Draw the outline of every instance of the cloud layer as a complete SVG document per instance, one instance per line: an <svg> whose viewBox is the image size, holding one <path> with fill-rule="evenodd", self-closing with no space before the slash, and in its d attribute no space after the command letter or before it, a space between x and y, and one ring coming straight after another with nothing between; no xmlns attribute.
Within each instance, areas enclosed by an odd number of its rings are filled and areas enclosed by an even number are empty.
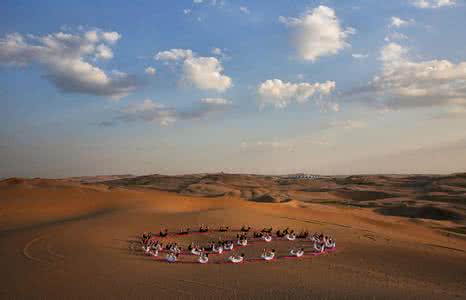
<svg viewBox="0 0 466 300"><path fill-rule="evenodd" d="M265 81L259 85L257 90L259 95L260 104L262 107L267 106L272 106L276 108L284 108L293 102L301 103L306 102L312 99L317 95L323 96L328 95L335 89L335 81L327 81L323 83L313 83L313 84L304 82L300 83L296 83L284 82L278 78ZM338 106L333 106L334 110L338 110Z"/></svg>
<svg viewBox="0 0 466 300"><path fill-rule="evenodd" d="M279 21L294 29L294 39L296 44L298 56L305 60L314 61L320 57L336 54L349 45L347 41L348 36L355 33L355 29L349 27L345 29L341 27L340 22L332 8L331 8L322 5L312 10L308 10L304 14L297 18L280 16Z"/></svg>
<svg viewBox="0 0 466 300"><path fill-rule="evenodd" d="M198 120L203 119L212 114L224 112L232 108L232 102L223 98L202 98L200 101L190 108L186 110L178 110L172 107L168 107L162 104L155 102L149 98L140 103L134 103L129 105L121 110L117 120L127 122L141 121L157 123L162 126L168 126L179 120Z"/></svg>
<svg viewBox="0 0 466 300"><path fill-rule="evenodd" d="M0 39L0 63L15 66L26 66L32 63L38 63L46 69L46 76L60 91L71 93L79 93L120 98L135 90L136 86L134 78L125 73L118 71L106 72L95 64L99 61L113 59L113 53L111 48L122 36L116 32L107 32L97 29L75 34L59 32L42 36L29 35L25 36L18 33L9 34Z"/></svg>
<svg viewBox="0 0 466 300"><path fill-rule="evenodd" d="M461 62L457 64L444 60L413 61L407 56L408 50L402 46L396 43L390 43L381 50L380 59L382 63L382 73L374 78L373 85L387 106L396 108L409 107L419 107L445 105L449 105L466 106L466 62Z"/></svg>
<svg viewBox="0 0 466 300"><path fill-rule="evenodd" d="M414 6L420 8L438 8L443 7L452 6L456 4L456 0L410 0L410 3Z"/></svg>

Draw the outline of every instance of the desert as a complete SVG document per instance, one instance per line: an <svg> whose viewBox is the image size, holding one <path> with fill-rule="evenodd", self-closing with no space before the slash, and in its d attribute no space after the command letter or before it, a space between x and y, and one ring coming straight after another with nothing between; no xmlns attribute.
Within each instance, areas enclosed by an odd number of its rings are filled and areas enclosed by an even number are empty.
<svg viewBox="0 0 466 300"><path fill-rule="evenodd" d="M466 177L463 173L444 176L366 176L326 177L314 179L292 179L284 177L218 173L183 176L169 176L155 175L130 177L89 183L89 178L82 182L68 179L7 179L0 182L1 216L0 248L3 268L1 298L82 298L251 299L320 298L325 299L398 298L413 299L426 298L459 299L465 297L466 259L464 193L466 186ZM192 242L204 243L221 235L226 237L234 233L220 233L215 230L225 225L238 230L244 223L253 228L291 228L331 234L337 242L336 250L319 256L303 259L238 264L216 263L225 261L227 257L217 258L206 264L164 263L144 255L140 249L140 235L147 230L157 232L165 227L174 233L189 225L194 230L202 224L211 228L208 236L167 236L165 240L186 247ZM258 256L263 245L251 245L245 252L246 258ZM286 253L290 245L278 241L273 245L279 253ZM308 247L307 243L298 241L294 245Z"/></svg>

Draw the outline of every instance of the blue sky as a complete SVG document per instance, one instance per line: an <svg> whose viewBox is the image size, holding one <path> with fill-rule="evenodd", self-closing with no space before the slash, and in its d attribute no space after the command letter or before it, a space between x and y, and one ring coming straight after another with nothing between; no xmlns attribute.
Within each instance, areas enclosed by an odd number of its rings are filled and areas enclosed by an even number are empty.
<svg viewBox="0 0 466 300"><path fill-rule="evenodd" d="M236 1L228 0L142 1L4 1L0 4L0 118L0 176L42 176L53 177L118 173L164 173L171 174L224 171L228 172L273 173L311 172L329 174L372 173L443 173L463 171L466 167L466 38L465 4L462 0L332 1Z"/></svg>

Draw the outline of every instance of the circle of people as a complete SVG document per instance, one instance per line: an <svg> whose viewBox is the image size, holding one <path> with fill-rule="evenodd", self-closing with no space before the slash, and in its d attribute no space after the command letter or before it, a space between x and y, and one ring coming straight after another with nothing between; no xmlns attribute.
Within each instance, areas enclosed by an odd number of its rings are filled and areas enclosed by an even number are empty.
<svg viewBox="0 0 466 300"><path fill-rule="evenodd" d="M251 231L251 227L242 226L240 233L236 235L236 240L220 240L217 242L210 242L207 247L200 247L193 242L187 248L188 254L198 256L197 261L202 264L209 263L209 254L221 254L226 251L232 251L236 245L243 247L248 246L248 239L247 235ZM162 242L155 237L163 238L168 236L168 229L160 231L158 235L151 232L144 232L141 237L142 249L146 255L158 257L161 252L166 252L165 260L170 263L174 263L178 261L179 255L183 252L181 247L176 243L169 243L164 246ZM275 233L276 238L292 241L297 240L307 240L313 243L312 253L317 254L323 253L327 250L334 250L336 247L336 241L331 237L322 233L318 233L310 234L309 231L302 231L297 234L291 229L287 228L283 230L277 230ZM262 240L268 243L273 240L272 233L273 229L270 227L257 232L253 232L253 238L257 240ZM265 248L261 254L260 258L266 261L270 261L276 259L276 254L275 249L269 249ZM191 233L208 233L210 229L206 226L201 226L198 231L192 231L188 228L180 231L175 235L187 235ZM245 261L245 253L239 254L228 256L228 262L233 263L241 263ZM294 248L289 251L289 256L298 258L304 256L305 252L304 248ZM231 230L228 226L222 226L216 231L221 232L227 232Z"/></svg>

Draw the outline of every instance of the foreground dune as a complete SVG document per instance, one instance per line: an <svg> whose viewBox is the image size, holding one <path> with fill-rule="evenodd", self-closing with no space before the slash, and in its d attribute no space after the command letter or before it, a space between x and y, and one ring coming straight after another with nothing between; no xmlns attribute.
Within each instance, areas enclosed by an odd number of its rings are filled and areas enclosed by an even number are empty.
<svg viewBox="0 0 466 300"><path fill-rule="evenodd" d="M212 299L221 297L227 299L306 299L310 298L339 299L382 298L401 299L460 299L466 297L466 242L461 233L455 235L444 229L465 226L458 220L438 220L387 216L367 208L338 205L324 205L303 200L299 197L280 203L273 203L249 201L234 194L218 195L214 197L195 197L167 191L101 184L83 184L77 181L36 179L30 180L10 179L0 183L0 259L2 263L0 294L2 298L103 298ZM198 227L200 223L214 228L224 224L239 228L243 223L258 228L269 226L276 228L289 227L329 233L337 239L338 251L309 259L238 265L214 264L172 264L159 263L137 251L136 235L146 230L158 231L162 226L174 231L184 226ZM167 238L187 246L195 237ZM261 249L251 248L246 255L253 255ZM342 195L332 194L333 200L341 199ZM286 251L285 246L277 245L278 251ZM209 238L198 237L203 242Z"/></svg>

